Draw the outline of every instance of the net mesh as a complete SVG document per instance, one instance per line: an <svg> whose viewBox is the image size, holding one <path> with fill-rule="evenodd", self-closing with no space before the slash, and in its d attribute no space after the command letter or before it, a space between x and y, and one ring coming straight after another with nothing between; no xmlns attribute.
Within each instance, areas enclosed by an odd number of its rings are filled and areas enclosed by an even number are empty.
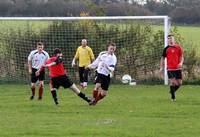
<svg viewBox="0 0 200 137"><path fill-rule="evenodd" d="M48 52L51 57L54 48L61 48L64 55L64 64L68 72L72 79L77 81L79 80L78 73L78 68L71 68L71 62L77 48L80 44L83 38L87 39L89 45L93 50L96 58L100 52L107 50L106 46L109 41L115 42L117 46L116 55L118 59L116 70L114 74L113 82L119 82L124 74L130 74L138 83L145 84L160 84L164 82L159 76L158 69L159 71L159 62L164 45L163 20L159 19L153 20L124 20L66 20L60 21L56 20L46 21L37 21L29 20L23 21L9 20L0 20L0 82L19 82L26 83L30 81L30 77L28 73L27 58L30 52L36 48L36 44L39 40L44 43L44 50ZM92 81L94 73L91 72L90 77Z"/></svg>

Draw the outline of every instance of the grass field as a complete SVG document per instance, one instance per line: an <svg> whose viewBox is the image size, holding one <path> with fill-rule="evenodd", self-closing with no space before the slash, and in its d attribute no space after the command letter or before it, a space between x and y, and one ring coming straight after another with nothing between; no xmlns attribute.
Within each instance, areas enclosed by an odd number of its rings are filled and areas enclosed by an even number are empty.
<svg viewBox="0 0 200 137"><path fill-rule="evenodd" d="M188 50L191 49L191 45L195 48L198 53L199 57L200 55L200 41L199 37L200 33L200 27L186 26L178 26L178 31L185 40L186 43L184 44L183 45L184 48Z"/></svg>
<svg viewBox="0 0 200 137"><path fill-rule="evenodd" d="M168 87L164 86L138 86L134 87L122 85L112 85L110 89L109 96L107 97L101 102L95 106L89 106L70 91L61 89L59 93L60 102L60 106L55 106L50 95L48 87L46 87L45 92L46 92L42 101L34 100L32 101L28 100L29 94L30 93L28 85L1 85L0 92L1 93L0 100L0 137L199 137L200 133L200 113L199 109L200 103L200 86L183 86L177 94L177 102L171 102L169 99ZM91 86L83 92L90 94Z"/></svg>

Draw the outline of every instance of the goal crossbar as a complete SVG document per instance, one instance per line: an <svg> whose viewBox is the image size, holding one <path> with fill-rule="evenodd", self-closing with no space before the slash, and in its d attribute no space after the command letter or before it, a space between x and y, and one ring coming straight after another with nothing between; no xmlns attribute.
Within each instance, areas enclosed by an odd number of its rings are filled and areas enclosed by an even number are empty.
<svg viewBox="0 0 200 137"><path fill-rule="evenodd" d="M89 16L85 17L0 17L0 20L102 20L102 19L106 20L110 20L125 19L167 19L170 17L166 16L94 16L90 17L92 16Z"/></svg>

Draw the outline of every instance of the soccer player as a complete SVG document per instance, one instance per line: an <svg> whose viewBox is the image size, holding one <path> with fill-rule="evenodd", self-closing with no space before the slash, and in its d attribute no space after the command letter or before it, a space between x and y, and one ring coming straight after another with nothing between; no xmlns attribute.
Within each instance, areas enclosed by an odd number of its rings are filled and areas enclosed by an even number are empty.
<svg viewBox="0 0 200 137"><path fill-rule="evenodd" d="M39 79L39 95L38 100L41 100L42 99L44 83L45 75L45 71L42 71L38 77L37 75L36 77L35 72L38 70L44 65L45 61L49 58L49 54L45 51L43 50L44 46L42 42L38 42L37 45L37 49L30 52L29 56L28 57L28 66L29 72L31 75L31 88L32 94L30 98L30 100L34 99L35 93L36 83Z"/></svg>
<svg viewBox="0 0 200 137"><path fill-rule="evenodd" d="M95 100L91 103L91 105L95 105L98 101L102 99L108 94L108 90L110 82L110 73L113 73L115 69L117 61L117 59L114 53L116 48L116 44L111 42L109 42L107 46L107 48L108 48L106 52L105 51L100 53L96 60L91 64L87 66L87 68L92 69L98 68L97 69L97 75L95 87L93 90L93 96Z"/></svg>
<svg viewBox="0 0 200 137"><path fill-rule="evenodd" d="M88 77L88 70L84 68L87 66L94 60L94 55L92 49L88 46L87 45L87 41L86 39L82 39L81 44L82 45L77 48L76 53L73 59L72 63L72 67L74 67L76 64L76 60L80 61L79 62L79 73L80 81L80 85L82 88L86 88L87 87Z"/></svg>
<svg viewBox="0 0 200 137"><path fill-rule="evenodd" d="M61 86L65 88L69 88L80 97L84 100L88 102L89 103L91 103L91 99L87 97L84 93L82 93L70 79L67 75L63 65L62 56L61 50L57 48L54 51L54 55L46 61L45 65L39 70L36 73L36 75L41 75L39 74L43 71L45 67L49 67L48 68L50 72L51 81L50 82L51 93L55 103L57 106L58 102L57 94L56 92L59 88Z"/></svg>
<svg viewBox="0 0 200 137"><path fill-rule="evenodd" d="M160 61L160 72L162 72L164 67L164 59L167 58L167 72L170 83L170 87L171 99L172 101L176 101L175 91L176 92L178 90L182 83L182 68L183 62L184 60L182 47L178 44L175 43L174 37L171 33L171 35L168 35L168 46L165 48L164 48L161 60Z"/></svg>

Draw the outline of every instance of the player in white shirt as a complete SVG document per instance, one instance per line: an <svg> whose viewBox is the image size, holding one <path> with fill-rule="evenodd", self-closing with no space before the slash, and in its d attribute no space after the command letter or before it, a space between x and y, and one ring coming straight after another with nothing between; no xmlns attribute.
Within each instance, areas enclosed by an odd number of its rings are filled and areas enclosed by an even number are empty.
<svg viewBox="0 0 200 137"><path fill-rule="evenodd" d="M91 102L91 105L95 105L98 101L102 99L107 95L110 82L110 74L114 72L116 66L117 60L117 59L114 53L116 49L116 44L111 42L109 43L108 44L108 50L100 53L96 60L91 64L87 66L89 67L86 68L93 69L97 68L97 77L95 82L96 84L94 89L93 90L93 94L94 100L92 104Z"/></svg>
<svg viewBox="0 0 200 137"><path fill-rule="evenodd" d="M39 79L39 95L38 100L41 100L42 99L44 83L45 75L45 71L42 71L39 76L36 76L35 72L41 68L49 57L49 54L45 51L43 50L44 46L42 42L38 42L37 45L37 49L30 52L30 53L28 57L28 64L29 72L31 75L31 86L32 96L31 94L30 100L34 99L35 93L36 83Z"/></svg>

